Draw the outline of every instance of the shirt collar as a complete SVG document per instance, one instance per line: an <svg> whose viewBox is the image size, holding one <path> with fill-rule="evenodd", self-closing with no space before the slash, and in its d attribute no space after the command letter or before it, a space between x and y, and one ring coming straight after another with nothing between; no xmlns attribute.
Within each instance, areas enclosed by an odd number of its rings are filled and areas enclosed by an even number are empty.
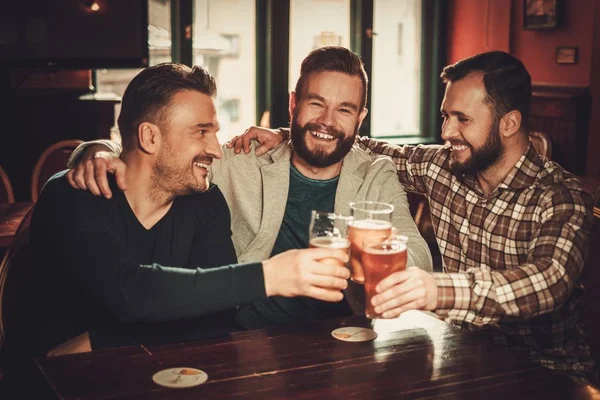
<svg viewBox="0 0 600 400"><path fill-rule="evenodd" d="M502 182L498 186L494 191L495 192L499 189L518 191L530 187L536 182L539 172L543 169L544 161L530 142L524 153ZM479 193L481 189L477 181L475 174L470 174L463 177L463 182Z"/></svg>

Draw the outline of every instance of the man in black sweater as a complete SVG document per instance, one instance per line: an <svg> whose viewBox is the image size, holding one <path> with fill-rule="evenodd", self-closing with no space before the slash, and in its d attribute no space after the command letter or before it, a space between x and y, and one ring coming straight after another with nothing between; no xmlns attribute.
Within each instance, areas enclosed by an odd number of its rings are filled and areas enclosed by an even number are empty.
<svg viewBox="0 0 600 400"><path fill-rule="evenodd" d="M151 344L190 340L222 335L237 328L232 318L232 312L238 306L270 296L307 296L326 301L341 301L349 271L344 267L322 264L317 260L334 257L344 262L348 256L340 251L321 249L291 250L261 263L237 264L231 237L229 209L218 187L209 185L208 168L213 160L221 157L221 149L216 136L219 127L213 98L216 92L214 79L201 67L190 68L180 64L162 64L144 70L131 81L123 97L121 114L118 121L123 143L122 159L127 165L128 191L116 190L116 182L112 181L114 197L107 199L70 187L63 172L48 181L36 206L31 225L31 244L38 259L39 273L34 280L47 301L42 302L46 323L43 343L38 344L41 352L87 330L94 349L133 344Z"/></svg>

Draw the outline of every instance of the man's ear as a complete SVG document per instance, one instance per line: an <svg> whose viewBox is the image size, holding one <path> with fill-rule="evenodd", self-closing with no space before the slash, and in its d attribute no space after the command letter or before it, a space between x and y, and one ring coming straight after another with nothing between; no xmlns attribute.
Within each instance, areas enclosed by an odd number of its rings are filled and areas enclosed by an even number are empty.
<svg viewBox="0 0 600 400"><path fill-rule="evenodd" d="M142 122L138 127L138 140L140 149L144 152L148 154L155 154L158 150L160 146L162 137L160 129L157 125L147 122Z"/></svg>
<svg viewBox="0 0 600 400"><path fill-rule="evenodd" d="M296 94L293 90L290 94L289 99L289 113L290 121L291 121L295 111L296 107Z"/></svg>
<svg viewBox="0 0 600 400"><path fill-rule="evenodd" d="M365 108L363 108L359 115L358 122L358 128L360 128L364 119L367 115L368 114L368 110L365 106Z"/></svg>
<svg viewBox="0 0 600 400"><path fill-rule="evenodd" d="M521 127L521 113L517 110L512 110L506 114L501 118L499 127L500 133L503 138L508 138L512 137L515 133L519 132Z"/></svg>

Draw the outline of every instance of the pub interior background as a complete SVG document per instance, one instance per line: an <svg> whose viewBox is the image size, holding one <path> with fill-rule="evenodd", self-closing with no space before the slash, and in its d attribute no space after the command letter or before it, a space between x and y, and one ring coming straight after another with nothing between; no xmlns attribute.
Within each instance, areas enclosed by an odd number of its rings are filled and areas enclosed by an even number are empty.
<svg viewBox="0 0 600 400"><path fill-rule="evenodd" d="M148 24L149 64L170 61L204 65L216 77L219 93L217 101L222 128L219 139L223 142L254 124L287 126L288 94L297 78L300 61L315 45L342 44L361 54L371 80L368 106L371 111L360 133L399 143L439 143L439 106L443 88L438 77L442 66L479 52L494 50L506 51L521 59L531 73L535 91L530 128L549 134L553 145L553 159L577 175L600 178L600 159L594 151L600 144L600 72L600 44L600 0L561 1L559 25L553 29L525 29L523 0L176 0L148 0ZM52 69L6 68L0 68L3 130L0 162L13 184L16 201L30 201L29 185L33 166L45 148L60 140L109 138L119 112L119 96L139 68ZM577 47L575 64L556 63L557 47ZM98 5L100 14L115 4L112 0L64 0L65 5ZM111 15L105 28L128 23L124 16ZM109 44L117 49L121 40Z"/></svg>
<svg viewBox="0 0 600 400"><path fill-rule="evenodd" d="M360 54L370 79L368 102L369 113L361 129L361 134L400 144L441 143L439 105L444 92L439 76L443 66L480 52L503 50L522 60L532 76L534 94L530 122L531 129L547 134L552 143L552 159L580 177L585 177L596 189L600 184L600 159L595 152L600 146L600 0L558 1L558 27L540 29L525 24L526 3L545 3L531 0L129 0L131 13L147 10L147 27L140 32L150 65L169 61L202 65L216 78L218 90L217 104L222 128L219 136L222 143L253 125L275 127L288 126L288 96L298 78L300 62L310 50L323 45L343 45ZM14 15L13 4L0 5L0 114L3 125L0 164L12 182L16 202L31 201L31 175L37 160L46 148L60 140L110 138L115 132L120 98L128 83L141 69L143 56L136 60L92 60L93 48L85 48L85 43L95 43L110 34L100 30L93 38L82 35L65 23L62 36L78 39L81 58L75 63L45 67L27 61L21 65L2 54L4 43L13 37L5 15ZM100 15L105 30L131 22L130 15L111 12L120 0L59 0L63 6L84 9L90 19ZM132 41L113 39L108 45L120 55ZM422 232L429 243L435 246L433 233L425 227ZM33 15L43 0L30 0ZM576 55L572 58L561 58L563 49Z"/></svg>

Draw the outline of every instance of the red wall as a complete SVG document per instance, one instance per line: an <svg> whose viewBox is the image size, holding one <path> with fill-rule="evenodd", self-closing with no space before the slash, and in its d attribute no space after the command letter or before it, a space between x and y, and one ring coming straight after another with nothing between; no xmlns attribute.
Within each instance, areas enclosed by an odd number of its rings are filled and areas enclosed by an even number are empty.
<svg viewBox="0 0 600 400"><path fill-rule="evenodd" d="M496 50L509 51L510 33L510 8L511 0L450 0L449 5L449 12L448 63L453 63L463 58L482 52Z"/></svg>
<svg viewBox="0 0 600 400"><path fill-rule="evenodd" d="M595 0L565 1L565 12L562 26L558 30L546 31L526 30L522 29L523 21L523 0L514 1L511 25L511 53L523 61L532 76L532 80L537 83L543 83L580 86L589 86L591 78L591 62L593 43L594 21L594 8ZM578 64L557 64L555 60L556 46L578 46Z"/></svg>
<svg viewBox="0 0 600 400"><path fill-rule="evenodd" d="M600 0L596 0L595 7L595 26L593 32L594 36L591 67L591 83L590 92L592 96L591 115L588 138L587 174L600 177L600 157L598 157L598 149L600 149Z"/></svg>
<svg viewBox="0 0 600 400"><path fill-rule="evenodd" d="M600 177L600 159L594 149L600 149L600 0L564 0L564 16L561 27L555 30L543 31L523 30L523 0L450 0L448 16L448 64L477 53L494 50L501 50L509 52L522 60L529 71L534 83L543 84L589 87L592 98L592 115L589 126L587 169L587 174ZM556 46L578 46L578 63L573 65L555 64Z"/></svg>
<svg viewBox="0 0 600 400"><path fill-rule="evenodd" d="M591 81L591 65L594 25L594 7L598 0L565 1L565 11L562 27L556 30L544 31L526 30L522 29L523 19L523 0L452 0L449 4L448 62L452 63L480 52L495 50L501 50L509 52L522 60L528 69L534 82L561 85L588 86ZM555 64L556 46L578 46L578 63L574 65Z"/></svg>

